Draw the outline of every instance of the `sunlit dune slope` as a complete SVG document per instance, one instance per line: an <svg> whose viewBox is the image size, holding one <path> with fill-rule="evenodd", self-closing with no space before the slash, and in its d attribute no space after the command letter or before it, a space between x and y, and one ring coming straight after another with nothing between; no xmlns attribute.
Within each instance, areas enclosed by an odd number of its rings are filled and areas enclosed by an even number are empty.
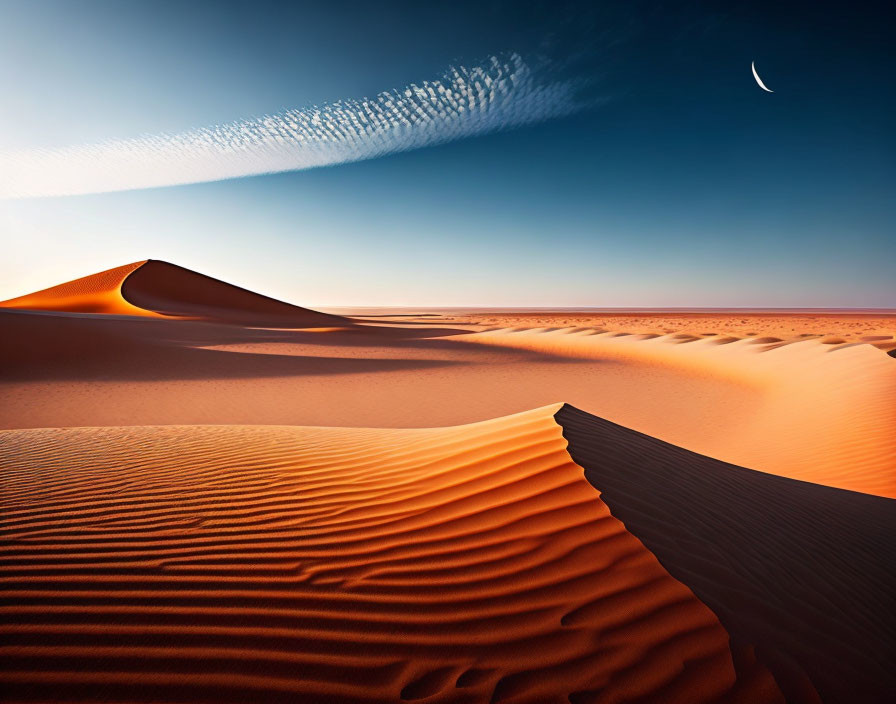
<svg viewBox="0 0 896 704"><path fill-rule="evenodd" d="M896 364L891 356L866 344L828 344L818 339L787 343L772 338L740 339L733 337L696 338L688 335L642 336L586 328L542 329L504 329L472 334L465 339L492 347L503 346L555 355L560 358L622 364L646 370L659 368L677 372L683 383L671 392L688 396L697 404L694 381L711 382L729 390L723 406L734 406L751 397L760 400L735 423L721 431L690 422L679 428L666 428L647 418L643 410L622 414L601 412L599 397L585 407L625 425L695 451L736 464L810 482L896 498L896 418ZM655 403L668 409L674 400L666 395L657 395Z"/></svg>
<svg viewBox="0 0 896 704"><path fill-rule="evenodd" d="M122 284L128 276L147 262L140 261L77 279L27 295L1 302L0 307L22 309L92 313L151 316L156 313L135 306L123 298L121 290Z"/></svg>
<svg viewBox="0 0 896 704"><path fill-rule="evenodd" d="M552 407L492 421L443 429L399 430L242 426L188 426L22 430L0 432L0 465L3 469L3 596L5 603L2 682L6 701L298 702L383 702L424 699L430 702L781 702L776 682L746 644L732 651L728 634L710 610L679 582L614 518L568 453Z"/></svg>
<svg viewBox="0 0 896 704"><path fill-rule="evenodd" d="M761 661L770 666L789 701L813 701L816 690L824 703L891 702L896 686L893 656L896 651L896 551L892 540L896 524L896 500L822 486L728 465L619 426L566 405L555 415L569 444L569 451L616 517L655 554L661 563L716 613L735 639L755 644Z"/></svg>
<svg viewBox="0 0 896 704"><path fill-rule="evenodd" d="M279 327L315 327L347 324L344 318L309 310L273 299L166 262L149 260L112 269L38 292L0 303L0 307L52 311L115 314L157 317L161 316L256 326Z"/></svg>

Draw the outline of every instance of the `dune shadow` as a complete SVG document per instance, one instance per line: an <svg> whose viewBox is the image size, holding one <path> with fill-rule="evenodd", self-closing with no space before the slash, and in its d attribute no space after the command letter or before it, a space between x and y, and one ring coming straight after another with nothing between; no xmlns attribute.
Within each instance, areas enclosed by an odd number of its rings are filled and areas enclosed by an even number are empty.
<svg viewBox="0 0 896 704"><path fill-rule="evenodd" d="M101 316L34 315L17 312L2 312L0 316L0 327L3 331L0 353L3 381L92 380L147 381L164 380L257 378L385 372L461 365L463 360L416 359L405 354L389 358L296 354L213 349L203 347L246 344L289 343L297 345L334 344L328 333L258 329L198 322L145 319L108 318ZM358 337L339 334L339 346L365 344ZM404 338L384 338L394 343ZM415 347L411 341L401 347Z"/></svg>
<svg viewBox="0 0 896 704"><path fill-rule="evenodd" d="M816 690L824 702L889 702L896 689L896 671L891 664L896 648L896 548L892 539L896 526L896 500L804 482L739 467L706 457L606 421L566 405L555 416L569 444L568 450L612 512L652 552L672 575L687 586L714 611L737 643L755 645L758 655L774 674L788 701L817 701L807 688Z"/></svg>
<svg viewBox="0 0 896 704"><path fill-rule="evenodd" d="M460 366L492 361L495 350L457 338L465 332L446 328L411 329L371 326L356 326L323 330L258 328L208 322L84 314L38 313L27 311L1 311L0 316L0 361L3 381L71 381L84 380L149 381L286 377L389 372ZM507 359L565 364L581 362L534 351L503 349L498 353ZM246 349L208 349L242 345ZM376 351L364 357L364 348Z"/></svg>

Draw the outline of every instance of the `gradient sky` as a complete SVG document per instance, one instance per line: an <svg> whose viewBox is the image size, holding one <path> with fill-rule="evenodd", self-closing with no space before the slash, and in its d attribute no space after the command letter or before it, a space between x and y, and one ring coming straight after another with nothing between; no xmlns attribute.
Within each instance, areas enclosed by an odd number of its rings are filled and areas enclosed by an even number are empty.
<svg viewBox="0 0 896 704"><path fill-rule="evenodd" d="M572 114L423 149L315 169L195 184L73 196L0 200L0 300L145 257L164 259L278 298L308 306L573 306L896 307L896 73L885 3L666 3L660 11L651 3L349 3L0 1L0 173L9 154L170 134L352 99L438 79L452 66L467 68L514 54L540 70L545 85L574 85L577 109ZM772 94L761 91L749 71L752 60Z"/></svg>

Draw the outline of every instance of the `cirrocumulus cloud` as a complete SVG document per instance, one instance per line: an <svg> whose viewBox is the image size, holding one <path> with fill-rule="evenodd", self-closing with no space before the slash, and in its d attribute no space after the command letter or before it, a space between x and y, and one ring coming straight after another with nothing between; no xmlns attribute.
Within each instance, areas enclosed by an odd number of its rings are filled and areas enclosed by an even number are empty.
<svg viewBox="0 0 896 704"><path fill-rule="evenodd" d="M551 80L548 69L532 67L516 54L502 58L495 57L473 68L451 68L441 79L379 94L372 99L346 100L320 107L307 108L172 134L162 134L51 149L31 149L0 153L0 198L24 198L86 194L213 181L254 175L306 169L376 158L384 155L426 147L568 115L584 107L571 80Z"/></svg>

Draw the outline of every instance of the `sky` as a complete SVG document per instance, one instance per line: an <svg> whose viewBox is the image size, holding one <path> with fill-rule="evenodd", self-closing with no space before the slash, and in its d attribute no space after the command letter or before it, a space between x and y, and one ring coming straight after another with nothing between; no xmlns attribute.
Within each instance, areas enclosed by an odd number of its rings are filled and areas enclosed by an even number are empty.
<svg viewBox="0 0 896 704"><path fill-rule="evenodd" d="M823 307L896 308L896 89L886 3L550 2L137 2L0 0L0 300L147 257L166 260L274 297L305 306ZM763 91L752 76L751 61L769 90Z"/></svg>

